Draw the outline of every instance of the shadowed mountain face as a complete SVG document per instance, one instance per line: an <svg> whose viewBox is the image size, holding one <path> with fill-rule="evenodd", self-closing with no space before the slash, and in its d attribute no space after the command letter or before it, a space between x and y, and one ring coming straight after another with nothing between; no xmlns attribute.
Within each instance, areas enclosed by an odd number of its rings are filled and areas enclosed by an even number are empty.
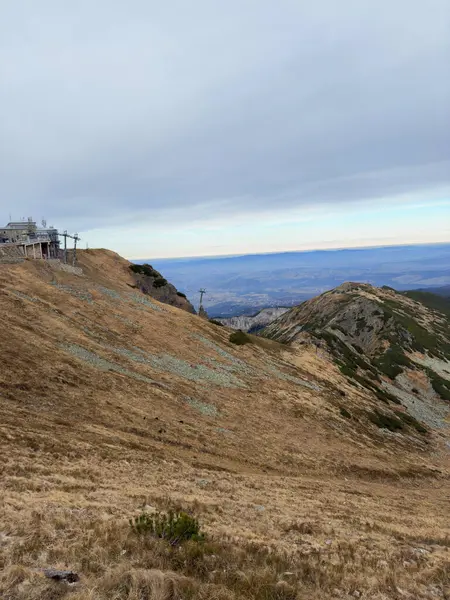
<svg viewBox="0 0 450 600"><path fill-rule="evenodd" d="M230 342L230 331L140 292L129 262L112 252L91 250L78 253L82 273L60 263L38 260L0 266L0 485L3 494L0 515L0 597L12 600L71 597L75 600L96 599L178 598L236 600L284 600L347 597L356 590L367 599L398 599L397 586L410 598L428 599L447 585L448 459L445 389L436 390L428 368L445 380L447 331L443 317L408 298L366 286L343 286L283 315L272 328L291 345L251 335L253 343L239 346ZM151 531L139 535L129 526L129 518L175 508L198 517L207 543L194 539L175 546ZM64 568L80 575L73 588L43 577L44 568ZM384 362L389 346L395 351L391 363ZM163 270L154 279L169 277Z"/></svg>
<svg viewBox="0 0 450 600"><path fill-rule="evenodd" d="M403 404L414 417L433 426L444 426L444 420L450 407L450 328L446 314L436 309L450 308L444 298L421 292L398 293L390 287L376 288L366 284L346 283L290 310L263 330L262 335L284 343L312 343L325 349L331 355L342 372L357 386L366 388L385 401ZM414 299L426 297L427 305Z"/></svg>
<svg viewBox="0 0 450 600"><path fill-rule="evenodd" d="M292 306L348 281L359 281L378 286L387 285L399 290L417 289L450 284L450 244L409 246L284 253L215 258L151 260L176 286L188 295L196 306L199 288L206 288L205 304L211 317L226 317L253 314L263 307Z"/></svg>

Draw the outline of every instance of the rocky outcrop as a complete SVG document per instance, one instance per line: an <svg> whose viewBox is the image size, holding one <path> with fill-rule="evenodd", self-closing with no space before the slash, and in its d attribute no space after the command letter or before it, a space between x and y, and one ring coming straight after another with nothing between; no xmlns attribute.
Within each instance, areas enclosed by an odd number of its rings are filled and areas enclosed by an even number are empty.
<svg viewBox="0 0 450 600"><path fill-rule="evenodd" d="M189 301L184 293L180 292L170 283L163 277L161 273L156 270L150 265L146 264L142 265L131 264L130 267L137 286L142 293L150 296L163 303L171 305L196 315L194 307Z"/></svg>
<svg viewBox="0 0 450 600"><path fill-rule="evenodd" d="M219 318L215 319L224 325L233 329L240 330L251 333L255 333L260 330L268 326L272 322L288 311L290 309L286 307L269 307L271 308L266 308L253 315L244 315L228 318Z"/></svg>

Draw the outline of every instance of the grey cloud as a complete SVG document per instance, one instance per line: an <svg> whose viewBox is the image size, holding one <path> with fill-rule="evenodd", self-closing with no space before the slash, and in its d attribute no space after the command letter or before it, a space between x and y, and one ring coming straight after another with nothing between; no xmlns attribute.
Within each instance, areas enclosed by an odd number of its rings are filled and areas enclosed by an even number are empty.
<svg viewBox="0 0 450 600"><path fill-rule="evenodd" d="M428 199L450 192L450 77L450 8L446 0L378 2L320 0L316 2L254 0L206 0L157 2L145 0L62 3L56 0L6 0L0 9L0 207L5 213L21 211L17 216L44 214L56 221L82 229L146 219L179 221L216 215L238 215L249 211L286 210L314 205L366 202L394 194L420 193Z"/></svg>

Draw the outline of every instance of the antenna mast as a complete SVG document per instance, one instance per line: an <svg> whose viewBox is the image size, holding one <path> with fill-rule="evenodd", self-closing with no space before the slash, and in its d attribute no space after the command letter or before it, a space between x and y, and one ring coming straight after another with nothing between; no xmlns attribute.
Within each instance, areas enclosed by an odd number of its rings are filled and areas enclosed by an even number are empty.
<svg viewBox="0 0 450 600"><path fill-rule="evenodd" d="M203 307L203 296L206 292L206 289L202 288L201 287L199 291L200 295L200 299L199 308L199 312Z"/></svg>

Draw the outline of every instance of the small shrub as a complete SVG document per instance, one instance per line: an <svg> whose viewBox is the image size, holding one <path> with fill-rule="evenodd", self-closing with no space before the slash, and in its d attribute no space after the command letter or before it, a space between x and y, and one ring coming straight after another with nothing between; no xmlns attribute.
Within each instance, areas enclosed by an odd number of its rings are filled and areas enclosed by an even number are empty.
<svg viewBox="0 0 450 600"><path fill-rule="evenodd" d="M159 288L164 286L168 283L166 279L162 277L158 277L154 280L153 285L155 288Z"/></svg>
<svg viewBox="0 0 450 600"><path fill-rule="evenodd" d="M352 368L345 364L341 364L340 363L339 368L342 374L348 377L353 378L355 377L356 373L356 371Z"/></svg>
<svg viewBox="0 0 450 600"><path fill-rule="evenodd" d="M404 426L401 420L394 416L389 415L375 411L373 413L369 413L369 420L374 424L380 428L388 429L390 431L395 432L399 430L403 430Z"/></svg>
<svg viewBox="0 0 450 600"><path fill-rule="evenodd" d="M186 294L185 294L182 292L177 291L176 293L177 295L178 296L186 299L187 298Z"/></svg>
<svg viewBox="0 0 450 600"><path fill-rule="evenodd" d="M409 414L404 412L398 411L396 411L396 415L401 419L407 424L414 428L418 432L424 434L428 432L428 431L419 421Z"/></svg>
<svg viewBox="0 0 450 600"><path fill-rule="evenodd" d="M441 398L445 400L450 401L450 382L441 377L430 369L426 369L427 374L431 382L433 389Z"/></svg>
<svg viewBox="0 0 450 600"><path fill-rule="evenodd" d="M403 367L411 366L411 362L405 354L402 349L397 346L392 346L381 356L375 360L375 364L383 374L387 375L391 379L395 379L396 376L403 372Z"/></svg>
<svg viewBox="0 0 450 600"><path fill-rule="evenodd" d="M340 412L341 416L342 416L348 419L351 419L352 417L351 413L344 407L340 407Z"/></svg>
<svg viewBox="0 0 450 600"><path fill-rule="evenodd" d="M401 401L394 395L381 388L378 388L375 392L376 395L378 399L386 403L391 402L397 404L401 404Z"/></svg>
<svg viewBox="0 0 450 600"><path fill-rule="evenodd" d="M173 547L187 540L197 541L202 541L206 538L200 530L200 526L198 520L184 512L175 512L171 510L167 513L154 513L156 514L143 513L129 521L131 529L138 535L144 535L148 534L168 541Z"/></svg>
<svg viewBox="0 0 450 600"><path fill-rule="evenodd" d="M129 267L132 272L137 273L139 274L143 272L143 268L142 265L135 264L131 264Z"/></svg>
<svg viewBox="0 0 450 600"><path fill-rule="evenodd" d="M209 322L215 325L222 327L224 326L224 324L217 320L213 319L209 319Z"/></svg>
<svg viewBox="0 0 450 600"><path fill-rule="evenodd" d="M244 332L240 330L238 330L229 335L229 340L230 342L237 345L243 345L248 344L253 342L249 335L248 335Z"/></svg>
<svg viewBox="0 0 450 600"><path fill-rule="evenodd" d="M157 278L162 277L161 274L150 265L146 264L141 265L135 264L133 264L128 268L135 273L148 276L151 277Z"/></svg>

